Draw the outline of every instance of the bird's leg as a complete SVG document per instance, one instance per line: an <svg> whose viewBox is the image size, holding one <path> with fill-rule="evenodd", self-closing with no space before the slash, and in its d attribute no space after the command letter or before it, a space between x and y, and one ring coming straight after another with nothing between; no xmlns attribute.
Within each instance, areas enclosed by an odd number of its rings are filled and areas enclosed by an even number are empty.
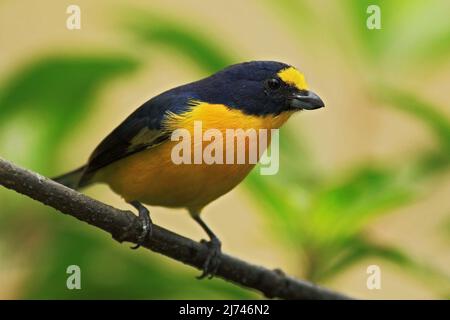
<svg viewBox="0 0 450 320"><path fill-rule="evenodd" d="M152 232L152 222L148 209L141 204L140 202L136 201L132 201L128 203L138 210L139 216L142 226L142 230L140 235L139 235L137 244L134 246L130 248L132 249L137 249L142 245L145 240L147 236L151 236Z"/></svg>
<svg viewBox="0 0 450 320"><path fill-rule="evenodd" d="M204 243L208 246L208 254L203 266L203 270L202 274L197 278L202 279L207 276L211 279L216 273L220 264L221 260L221 243L217 236L216 236L206 224L200 217L200 215L196 214L195 215L191 214L193 218L202 228L208 235L211 241L207 241L204 240L200 241Z"/></svg>

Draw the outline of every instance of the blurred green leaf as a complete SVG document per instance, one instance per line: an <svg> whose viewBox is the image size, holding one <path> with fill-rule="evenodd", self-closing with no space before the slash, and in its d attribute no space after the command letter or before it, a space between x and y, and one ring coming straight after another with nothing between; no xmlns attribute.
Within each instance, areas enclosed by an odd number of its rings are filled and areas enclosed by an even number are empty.
<svg viewBox="0 0 450 320"><path fill-rule="evenodd" d="M166 47L189 58L193 63L206 73L213 73L237 61L233 59L229 48L225 49L223 43L219 44L218 42L214 41L200 30L186 22L182 23L166 16L160 13L154 14L150 12L144 13L139 12L132 15L132 17L126 20L127 29L139 38L142 42L155 46L161 46Z"/></svg>
<svg viewBox="0 0 450 320"><path fill-rule="evenodd" d="M281 234L286 240L296 242L292 239L297 239L297 228L296 223L291 223L298 220L297 214L308 209L310 198L313 193L318 187L321 180L321 176L314 164L314 160L303 136L297 131L295 135L290 130L288 126L280 130L279 171L276 175L261 175L258 167L254 169L244 181L250 195L258 200L258 204L261 208L261 212L277 227L271 229L274 231L279 230L286 230ZM280 236L280 232L276 232L277 236Z"/></svg>
<svg viewBox="0 0 450 320"><path fill-rule="evenodd" d="M408 113L427 126L430 131L434 134L440 143L443 150L450 153L450 120L443 113L439 111L441 108L423 100L413 94L403 90L392 87L382 86L376 89L376 92L382 92L380 99L388 103L393 107Z"/></svg>
<svg viewBox="0 0 450 320"><path fill-rule="evenodd" d="M334 179L328 178L314 188L308 189L304 186L299 187L285 182L276 176L271 177L263 176L259 177L257 172L251 174L248 180L255 194L258 194L259 201L265 208L270 210L270 215L276 214L277 218L283 220L277 224L282 228L278 232L284 233L288 230L292 230L291 235L301 244L305 245L309 242L314 242L316 247L320 242L325 246L332 244L336 245L357 233L373 218L412 199L416 192L416 186L410 182L406 171L385 168L366 167L358 170L351 174Z"/></svg>
<svg viewBox="0 0 450 320"><path fill-rule="evenodd" d="M325 184L323 189L315 194L312 202L311 215L303 224L308 228L313 228L316 240L322 242L326 245L335 245L358 233L372 219L412 199L415 194L415 186L411 184L406 175L401 171L397 171L381 168L367 167L359 170L345 178L340 178L337 183Z"/></svg>
<svg viewBox="0 0 450 320"><path fill-rule="evenodd" d="M433 6L430 2L426 2L418 0L404 1L374 0L348 0L346 7L349 18L352 22L351 32L356 35L358 40L362 44L361 49L365 52L367 56L380 62L382 61L391 65L396 63L401 57L400 52L411 54L411 52L415 50L414 46L433 34L431 26L429 24L430 12L437 8L442 11L438 5ZM366 23L370 15L367 11L370 5L375 5L380 8L381 18L381 29L368 29ZM443 15L438 19L434 11L433 17L445 23L448 19ZM416 24L423 24L422 29ZM413 23L414 28L410 27Z"/></svg>
<svg viewBox="0 0 450 320"><path fill-rule="evenodd" d="M410 71L417 76L418 69L416 64L420 63L422 67L420 69L425 71L429 70L423 66L435 65L442 62L446 58L450 57L445 54L449 52L450 19L448 19L448 13L450 9L450 2L439 0L433 0L425 2L420 0L406 1L408 2L396 1L388 1L393 6L395 21L390 30L394 36L384 49L386 53L386 63L392 66L402 64L407 67L404 71ZM429 23L431 19L434 23Z"/></svg>
<svg viewBox="0 0 450 320"><path fill-rule="evenodd" d="M306 140L302 133L297 127L295 131L288 125L280 130L279 147L279 158L280 163L277 175L288 183L290 182L302 187L310 189L310 190L316 187L322 177L320 171L317 167L310 149Z"/></svg>
<svg viewBox="0 0 450 320"><path fill-rule="evenodd" d="M0 127L6 127L16 114L27 121L23 123L25 134L34 135L34 140L27 147L29 156L34 156L34 163L42 172L54 165L54 155L60 145L75 126L87 113L99 90L109 81L117 76L134 70L138 64L132 58L108 54L102 55L72 55L47 57L29 64L11 76L4 85L0 99Z"/></svg>
<svg viewBox="0 0 450 320"><path fill-rule="evenodd" d="M425 62L438 66L445 62L445 60L448 60L450 56L450 26L443 31L435 36L431 39L425 39L424 44L418 48L416 53L417 57L415 60L422 63Z"/></svg>
<svg viewBox="0 0 450 320"><path fill-rule="evenodd" d="M395 208L417 199L419 182L406 166L399 168L375 167L361 167L352 173L322 180L318 187L301 191L296 189L294 184L278 184L272 180L281 179L276 176L270 177L258 177L258 173L250 175L248 182L254 195L258 197L258 204L270 220L270 228L277 233L280 238L288 241L305 258L303 264L305 276L314 281L322 280L329 277L332 273L336 274L363 257L375 254L379 256L383 253L385 258L394 263L400 263L399 256L394 255L394 251L368 250L364 251L365 247L355 242L363 231L376 218L382 215L390 213ZM300 198L294 200L295 195Z"/></svg>
<svg viewBox="0 0 450 320"><path fill-rule="evenodd" d="M409 261L399 249L391 247L375 244L366 239L357 236L350 239L342 246L340 253L336 255L324 265L322 264L320 272L315 273L323 280L345 271L349 267L366 258L373 257L380 257L396 264L401 265L406 265Z"/></svg>
<svg viewBox="0 0 450 320"><path fill-rule="evenodd" d="M361 236L351 239L342 250L342 254L328 264L328 268L320 273L321 280L334 275L340 273L350 266L364 259L371 257L378 257L395 264L401 267L405 270L421 278L432 288L436 291L439 291L443 294L450 289L450 277L438 270L414 258L409 256L403 251L391 246L377 244Z"/></svg>
<svg viewBox="0 0 450 320"><path fill-rule="evenodd" d="M255 168L246 179L245 182L248 191L255 201L258 207L268 220L271 232L285 241L293 241L291 240L296 237L297 226L288 222L292 220L291 216L292 212L295 212L296 208L289 198L292 194L286 192L285 188L278 188L275 179L269 179L268 176L262 176L257 172L258 168Z"/></svg>
<svg viewBox="0 0 450 320"><path fill-rule="evenodd" d="M185 266L168 267L166 259L161 259L159 255L146 251L142 253L130 250L126 244L120 245L116 243L97 230L87 230L85 225L67 217L57 216L50 210L43 210L42 214L52 218L46 224L41 222L41 232L45 230L47 237L34 254L38 254L41 262L32 265L32 272L23 290L24 298L33 299L148 299L242 299L257 298L256 294L219 279L214 279L210 281L200 281L195 278L195 271ZM81 269L81 290L68 290L66 283L69 276L66 272L68 265L78 265ZM31 249L22 248L26 251Z"/></svg>
<svg viewBox="0 0 450 320"><path fill-rule="evenodd" d="M417 176L426 178L430 175L434 175L443 170L449 168L450 164L450 121L443 112L438 110L444 109L429 102L422 100L415 95L405 91L391 87L383 86L379 86L376 92L384 92L379 98L394 108L407 113L412 116L420 123L426 126L431 133L435 136L438 144L438 150L425 151L417 156L414 163L414 169Z"/></svg>

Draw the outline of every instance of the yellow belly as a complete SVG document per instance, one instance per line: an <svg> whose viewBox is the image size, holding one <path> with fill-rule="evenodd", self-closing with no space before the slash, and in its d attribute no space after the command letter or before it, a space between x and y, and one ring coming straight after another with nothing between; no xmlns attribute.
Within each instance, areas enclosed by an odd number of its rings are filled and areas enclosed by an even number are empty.
<svg viewBox="0 0 450 320"><path fill-rule="evenodd" d="M160 145L124 158L100 170L96 176L96 181L106 183L117 193L128 201L136 200L148 205L171 207L184 207L194 211L199 211L206 205L232 189L242 181L254 166L254 164L190 164L175 164L171 158L172 149L178 142L168 141ZM233 110L221 105L200 104L186 114L174 116L168 121L167 125L173 128L187 128L192 134L194 121L202 121L202 131L212 128L218 129L225 134L225 129L266 129L277 128L289 118L290 114L284 114L277 116L258 117L246 115L237 110ZM191 145L194 151L194 143L193 138ZM203 142L204 149L209 143Z"/></svg>
<svg viewBox="0 0 450 320"><path fill-rule="evenodd" d="M227 165L214 164L210 165L202 164L183 164L177 165L172 162L170 156L174 143L170 142L128 157L106 168L103 180L117 193L123 196L127 201L136 200L149 205L173 207L186 207L197 211L210 202L231 190L235 186L244 179L254 165L231 164Z"/></svg>

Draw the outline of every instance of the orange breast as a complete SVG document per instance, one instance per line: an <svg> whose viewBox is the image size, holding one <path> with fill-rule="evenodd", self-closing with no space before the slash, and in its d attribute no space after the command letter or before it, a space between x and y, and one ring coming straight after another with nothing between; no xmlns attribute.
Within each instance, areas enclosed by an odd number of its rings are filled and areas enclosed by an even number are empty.
<svg viewBox="0 0 450 320"><path fill-rule="evenodd" d="M171 155L173 148L180 142L174 141L168 141L160 145L132 155L116 162L99 171L96 177L96 181L108 183L112 189L127 201L136 200L149 205L172 207L185 207L192 210L199 210L212 201L229 191L242 181L254 166L254 164L222 164L175 164L172 160ZM239 111L230 109L225 106L200 103L184 114L170 116L166 124L169 129L186 128L191 134L191 150L195 149L195 145L193 137L195 121L201 121L203 133L207 130L212 128L217 129L224 134L223 147L224 157L227 152L225 134L226 129L267 129L278 128L289 118L290 114L283 114L276 116L259 117L246 115ZM211 142L202 142L203 149ZM248 153L248 140L244 147Z"/></svg>

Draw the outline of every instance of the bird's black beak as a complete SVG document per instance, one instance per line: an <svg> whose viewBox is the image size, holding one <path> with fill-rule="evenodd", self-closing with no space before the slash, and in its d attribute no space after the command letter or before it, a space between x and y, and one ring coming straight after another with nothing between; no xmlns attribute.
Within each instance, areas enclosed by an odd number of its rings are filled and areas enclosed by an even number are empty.
<svg viewBox="0 0 450 320"><path fill-rule="evenodd" d="M288 100L289 106L293 109L301 109L312 110L324 107L325 106L323 101L322 100L318 95L311 91L305 90L300 90L292 95Z"/></svg>

